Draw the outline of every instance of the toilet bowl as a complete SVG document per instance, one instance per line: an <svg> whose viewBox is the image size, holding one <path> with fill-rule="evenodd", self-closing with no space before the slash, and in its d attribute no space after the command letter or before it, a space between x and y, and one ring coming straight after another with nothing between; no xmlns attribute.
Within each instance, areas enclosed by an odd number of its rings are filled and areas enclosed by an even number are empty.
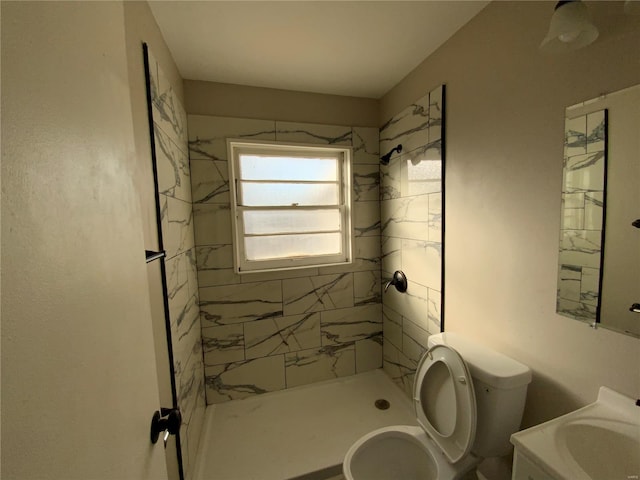
<svg viewBox="0 0 640 480"><path fill-rule="evenodd" d="M413 399L418 426L397 425L372 431L359 439L349 448L343 463L343 472L346 480L443 480L456 479L477 466L486 456L503 456L510 450L509 436L519 429L527 386L531 379L531 372L527 367L501 354L474 344L455 334L444 333L430 337L428 350L419 362L414 380Z"/></svg>
<svg viewBox="0 0 640 480"><path fill-rule="evenodd" d="M469 455L454 468L446 459L435 443L429 438L422 427L398 425L384 428L373 431L359 439L350 449L347 454L343 466L343 472L346 479L389 480L415 480L453 479L474 468L482 459Z"/></svg>

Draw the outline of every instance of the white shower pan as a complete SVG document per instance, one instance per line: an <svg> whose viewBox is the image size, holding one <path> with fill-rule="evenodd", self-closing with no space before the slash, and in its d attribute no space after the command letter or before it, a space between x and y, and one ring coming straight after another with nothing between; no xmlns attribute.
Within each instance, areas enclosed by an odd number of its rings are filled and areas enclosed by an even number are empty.
<svg viewBox="0 0 640 480"><path fill-rule="evenodd" d="M343 457L351 444L369 431L386 426L402 424L417 425L410 401L381 369L361 374L210 406L206 410L204 427L192 480L282 480L300 477L311 480L320 480L341 474ZM391 407L383 411L374 405L377 399L386 399Z"/></svg>

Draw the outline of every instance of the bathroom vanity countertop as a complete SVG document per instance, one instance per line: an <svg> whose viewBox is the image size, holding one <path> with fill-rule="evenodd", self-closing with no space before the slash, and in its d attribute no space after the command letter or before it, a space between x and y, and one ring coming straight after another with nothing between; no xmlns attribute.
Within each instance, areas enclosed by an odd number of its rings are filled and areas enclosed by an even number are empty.
<svg viewBox="0 0 640 480"><path fill-rule="evenodd" d="M511 443L516 447L516 454L522 454L548 475L559 480L597 480L605 478L636 478L640 471L640 407L635 405L635 400L620 394L605 387L601 387L597 401L573 412L511 435Z"/></svg>

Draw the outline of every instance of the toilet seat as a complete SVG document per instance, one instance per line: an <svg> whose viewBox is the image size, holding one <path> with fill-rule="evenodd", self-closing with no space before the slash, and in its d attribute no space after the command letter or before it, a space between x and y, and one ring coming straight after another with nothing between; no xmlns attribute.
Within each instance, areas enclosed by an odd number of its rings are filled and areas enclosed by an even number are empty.
<svg viewBox="0 0 640 480"><path fill-rule="evenodd" d="M418 365L414 382L414 405L418 423L441 449L450 462L456 463L468 454L475 438L476 424L476 402L472 379L467 366L460 354L448 345L440 344L429 349Z"/></svg>

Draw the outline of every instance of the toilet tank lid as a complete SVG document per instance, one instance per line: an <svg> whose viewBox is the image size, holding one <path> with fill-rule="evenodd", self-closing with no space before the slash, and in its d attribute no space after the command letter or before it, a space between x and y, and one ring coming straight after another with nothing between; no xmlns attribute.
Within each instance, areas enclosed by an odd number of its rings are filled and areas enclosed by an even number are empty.
<svg viewBox="0 0 640 480"><path fill-rule="evenodd" d="M473 342L453 332L444 332L429 337L428 342L429 347L438 344L445 344L458 351L467 364L472 377L488 385L498 389L510 389L517 388L530 383L532 377L531 370L525 365L503 354Z"/></svg>

